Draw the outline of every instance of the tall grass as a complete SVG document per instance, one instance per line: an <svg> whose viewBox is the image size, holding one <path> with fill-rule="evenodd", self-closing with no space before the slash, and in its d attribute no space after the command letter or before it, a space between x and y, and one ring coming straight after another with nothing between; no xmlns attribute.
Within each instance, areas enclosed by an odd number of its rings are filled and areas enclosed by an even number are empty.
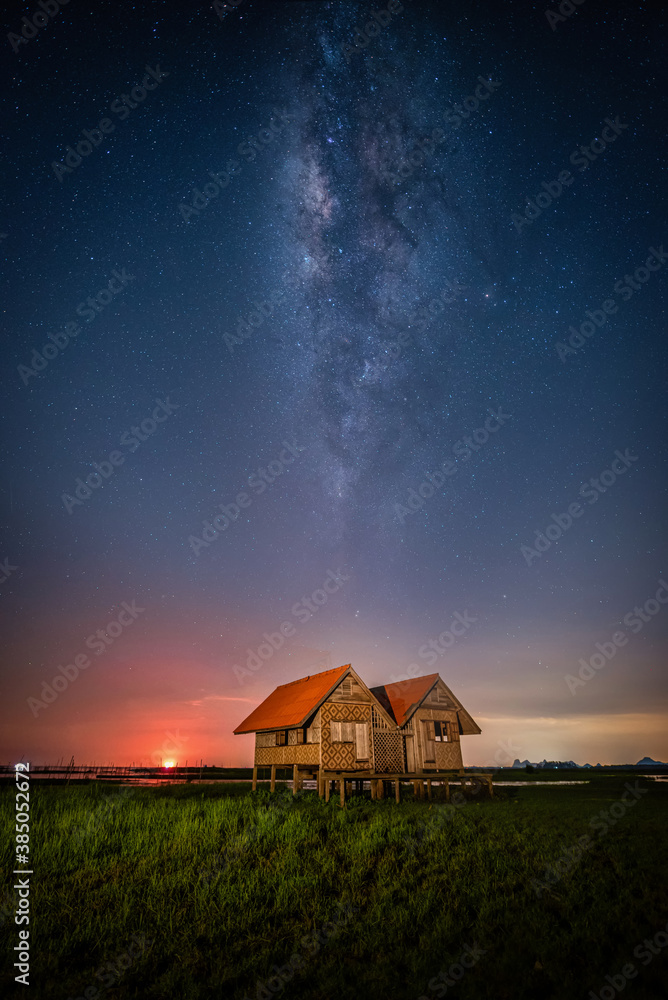
<svg viewBox="0 0 668 1000"><path fill-rule="evenodd" d="M633 958L633 948L668 923L668 852L665 833L668 816L668 789L654 785L556 881L538 895L534 884L589 828L591 818L621 798L624 778L615 775L580 786L506 789L500 798L448 807L440 803L349 800L345 810L310 793L249 793L247 786L177 786L133 790L126 796L95 784L85 787L32 786L32 893L30 997L67 999L97 988L96 998L260 998L279 995L294 998L412 998L445 996L432 979L455 962L468 944L486 952L448 993L459 998L585 998ZM668 954L656 957L627 988L635 1000L659 997L668 972ZM153 942L106 988L94 973L128 949L134 934ZM12 871L13 790L9 786L0 793L5 871ZM2 926L4 982L13 983L12 952L18 929L7 919ZM287 981L271 980L274 966L285 969L292 955L300 956L300 969ZM313 936L329 924L318 945Z"/></svg>

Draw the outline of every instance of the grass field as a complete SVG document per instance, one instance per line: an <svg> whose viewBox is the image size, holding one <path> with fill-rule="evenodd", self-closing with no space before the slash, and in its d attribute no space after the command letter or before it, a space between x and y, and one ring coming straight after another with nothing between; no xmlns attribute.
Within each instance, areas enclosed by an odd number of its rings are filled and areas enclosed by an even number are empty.
<svg viewBox="0 0 668 1000"><path fill-rule="evenodd" d="M587 785L506 788L493 800L467 800L452 804L351 798L343 811L334 799L327 805L311 793L251 791L244 785L117 789L93 784L80 787L31 787L31 984L28 989L13 983L12 950L18 942L13 895L0 896L4 996L97 1000L117 998L313 998L318 1000L435 997L556 1000L598 995L627 966L623 995L630 1000L658 1000L668 994L668 949L654 943L655 956L641 944L667 928L668 916L668 786L629 776L593 777ZM4 871L13 871L14 786L0 790Z"/></svg>

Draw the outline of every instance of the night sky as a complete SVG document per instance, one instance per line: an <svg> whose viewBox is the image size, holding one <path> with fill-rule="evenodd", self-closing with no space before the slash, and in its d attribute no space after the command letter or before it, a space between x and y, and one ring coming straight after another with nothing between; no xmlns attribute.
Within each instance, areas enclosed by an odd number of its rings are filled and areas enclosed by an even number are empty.
<svg viewBox="0 0 668 1000"><path fill-rule="evenodd" d="M276 685L349 661L369 686L437 670L484 730L463 742L465 764L550 759L618 763L667 758L665 653L668 628L666 534L666 293L667 287L665 14L648 3L582 4L550 23L542 3L371 4L312 0L203 5L72 3L42 18L37 1L5 11L1 85L3 169L0 221L5 465L2 486L3 721L0 760L108 762L251 764L253 737L232 737L232 730Z"/></svg>

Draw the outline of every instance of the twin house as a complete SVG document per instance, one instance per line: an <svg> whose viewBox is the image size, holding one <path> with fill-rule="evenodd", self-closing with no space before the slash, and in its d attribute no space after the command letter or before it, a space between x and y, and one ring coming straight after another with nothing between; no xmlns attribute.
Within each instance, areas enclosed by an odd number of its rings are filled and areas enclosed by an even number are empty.
<svg viewBox="0 0 668 1000"><path fill-rule="evenodd" d="M256 733L253 779L256 788L258 767L270 767L274 787L276 768L292 767L295 780L302 776L315 776L319 782L323 776L356 779L373 776L427 778L438 773L463 770L461 736L481 733L480 728L437 673L369 689L349 664L278 686L235 730L235 734Z"/></svg>

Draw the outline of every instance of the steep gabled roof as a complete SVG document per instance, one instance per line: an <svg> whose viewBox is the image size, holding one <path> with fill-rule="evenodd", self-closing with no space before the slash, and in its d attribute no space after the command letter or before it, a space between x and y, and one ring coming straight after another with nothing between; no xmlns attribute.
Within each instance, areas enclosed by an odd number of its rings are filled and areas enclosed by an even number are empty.
<svg viewBox="0 0 668 1000"><path fill-rule="evenodd" d="M406 722L431 690L439 678L439 674L431 674L423 677L419 677L371 688L371 692L389 713L400 727Z"/></svg>
<svg viewBox="0 0 668 1000"><path fill-rule="evenodd" d="M313 675L279 686L234 730L235 734L249 733L261 730L285 728L302 725L351 668L350 664Z"/></svg>
<svg viewBox="0 0 668 1000"><path fill-rule="evenodd" d="M440 681L456 708L460 731L462 735L481 734L480 729L461 703L443 681L439 674L430 674L425 676L371 688L371 692L393 717L399 727L404 725L427 697L436 684Z"/></svg>

